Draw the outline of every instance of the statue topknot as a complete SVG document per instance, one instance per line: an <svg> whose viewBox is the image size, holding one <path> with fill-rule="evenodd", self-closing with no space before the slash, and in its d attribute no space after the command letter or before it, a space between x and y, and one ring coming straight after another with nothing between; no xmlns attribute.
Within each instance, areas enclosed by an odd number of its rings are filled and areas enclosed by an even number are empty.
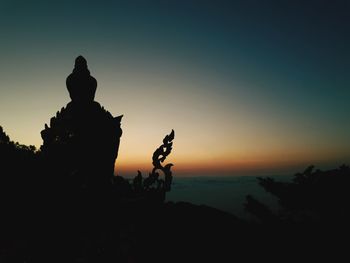
<svg viewBox="0 0 350 263"><path fill-rule="evenodd" d="M75 103L82 103L84 104L88 102L94 101L95 94L97 86L97 82L95 78L90 75L90 71L88 69L87 63L86 59L82 56L78 56L75 60L75 65L72 73L67 77L66 81L66 85L70 95L71 100Z"/></svg>

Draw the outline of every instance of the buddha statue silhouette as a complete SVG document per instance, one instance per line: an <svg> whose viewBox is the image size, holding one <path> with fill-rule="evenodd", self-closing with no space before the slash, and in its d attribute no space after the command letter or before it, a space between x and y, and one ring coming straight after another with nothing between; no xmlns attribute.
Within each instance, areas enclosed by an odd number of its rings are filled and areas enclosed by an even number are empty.
<svg viewBox="0 0 350 263"><path fill-rule="evenodd" d="M120 123L122 116L114 117L94 100L97 84L96 79L91 76L87 66L87 62L84 57L80 56L75 59L75 66L72 73L67 77L66 84L71 100L66 107L57 112L55 117L51 118L49 127L46 123L45 128L41 133L43 144L41 148L42 153L48 166L48 172L54 175L59 182L55 181L56 184L60 182L64 185L86 188L100 188L111 184L114 173L114 166L118 153L120 138L122 134Z"/></svg>

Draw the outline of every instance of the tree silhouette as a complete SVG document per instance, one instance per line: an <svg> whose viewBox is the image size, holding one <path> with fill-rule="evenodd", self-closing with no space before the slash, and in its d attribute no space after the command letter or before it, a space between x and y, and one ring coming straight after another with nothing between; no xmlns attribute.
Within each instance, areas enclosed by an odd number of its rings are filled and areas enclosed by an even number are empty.
<svg viewBox="0 0 350 263"><path fill-rule="evenodd" d="M29 175L34 174L37 168L38 157L35 146L28 146L20 144L16 142L11 141L8 135L4 132L2 127L0 125L0 157L1 155L0 184L1 194L9 195L14 196L18 196L19 192L23 191L27 192L26 188L27 189L33 187L31 179Z"/></svg>
<svg viewBox="0 0 350 263"><path fill-rule="evenodd" d="M245 206L247 211L252 213L265 222L267 219L274 220L278 217L281 221L300 222L344 222L350 219L350 209L348 205L348 200L350 200L350 195L348 188L350 181L350 171L349 166L343 165L338 168L326 171L314 170L314 166L308 167L304 172L295 174L292 182L278 182L271 178L258 178L259 184L268 192L277 197L281 208L278 214L273 216L267 206L255 200L252 196L248 196Z"/></svg>

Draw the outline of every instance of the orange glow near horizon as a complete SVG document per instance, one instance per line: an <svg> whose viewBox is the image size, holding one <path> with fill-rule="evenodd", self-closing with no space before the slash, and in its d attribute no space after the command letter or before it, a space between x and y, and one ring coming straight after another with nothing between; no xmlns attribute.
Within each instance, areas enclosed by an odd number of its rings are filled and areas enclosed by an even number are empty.
<svg viewBox="0 0 350 263"><path fill-rule="evenodd" d="M254 156L246 157L230 155L225 158L220 156L203 159L199 158L191 158L175 157L169 156L165 163L174 163L173 172L174 176L195 176L216 175L220 176L233 175L268 175L272 173L281 174L293 174L301 171L310 165L316 165L317 168L332 168L347 162L347 159L340 156L334 155L332 159L327 155L306 153L290 154L282 155L278 153L272 154L271 152L269 157L268 153L264 156ZM116 161L116 175L136 175L139 169L145 177L152 169L151 157L148 162L141 160L133 160L122 158Z"/></svg>

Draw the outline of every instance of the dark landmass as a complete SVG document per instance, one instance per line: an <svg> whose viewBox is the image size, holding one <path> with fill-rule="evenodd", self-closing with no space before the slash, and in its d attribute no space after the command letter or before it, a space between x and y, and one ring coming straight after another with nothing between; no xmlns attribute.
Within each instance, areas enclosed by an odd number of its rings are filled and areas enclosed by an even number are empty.
<svg viewBox="0 0 350 263"><path fill-rule="evenodd" d="M12 142L1 128L0 137L1 171L0 181L2 217L0 242L1 262L184 262L205 260L222 261L234 261L242 258L249 260L257 257L266 260L292 258L314 259L329 256L335 258L346 255L344 248L348 234L349 211L348 196L349 167L345 166L329 171L323 172L309 168L305 172L296 174L293 182L278 182L268 178L260 178L259 182L267 190L279 198L282 209L278 214L273 214L269 208L251 196L247 197L246 209L259 219L253 222L240 219L228 213L206 206L199 206L184 202L165 202L157 197L125 194L134 187L122 177L116 177L112 188L104 191L83 189L79 190L55 185L55 178L48 178L40 173L40 151L35 151L35 147L29 147Z"/></svg>

